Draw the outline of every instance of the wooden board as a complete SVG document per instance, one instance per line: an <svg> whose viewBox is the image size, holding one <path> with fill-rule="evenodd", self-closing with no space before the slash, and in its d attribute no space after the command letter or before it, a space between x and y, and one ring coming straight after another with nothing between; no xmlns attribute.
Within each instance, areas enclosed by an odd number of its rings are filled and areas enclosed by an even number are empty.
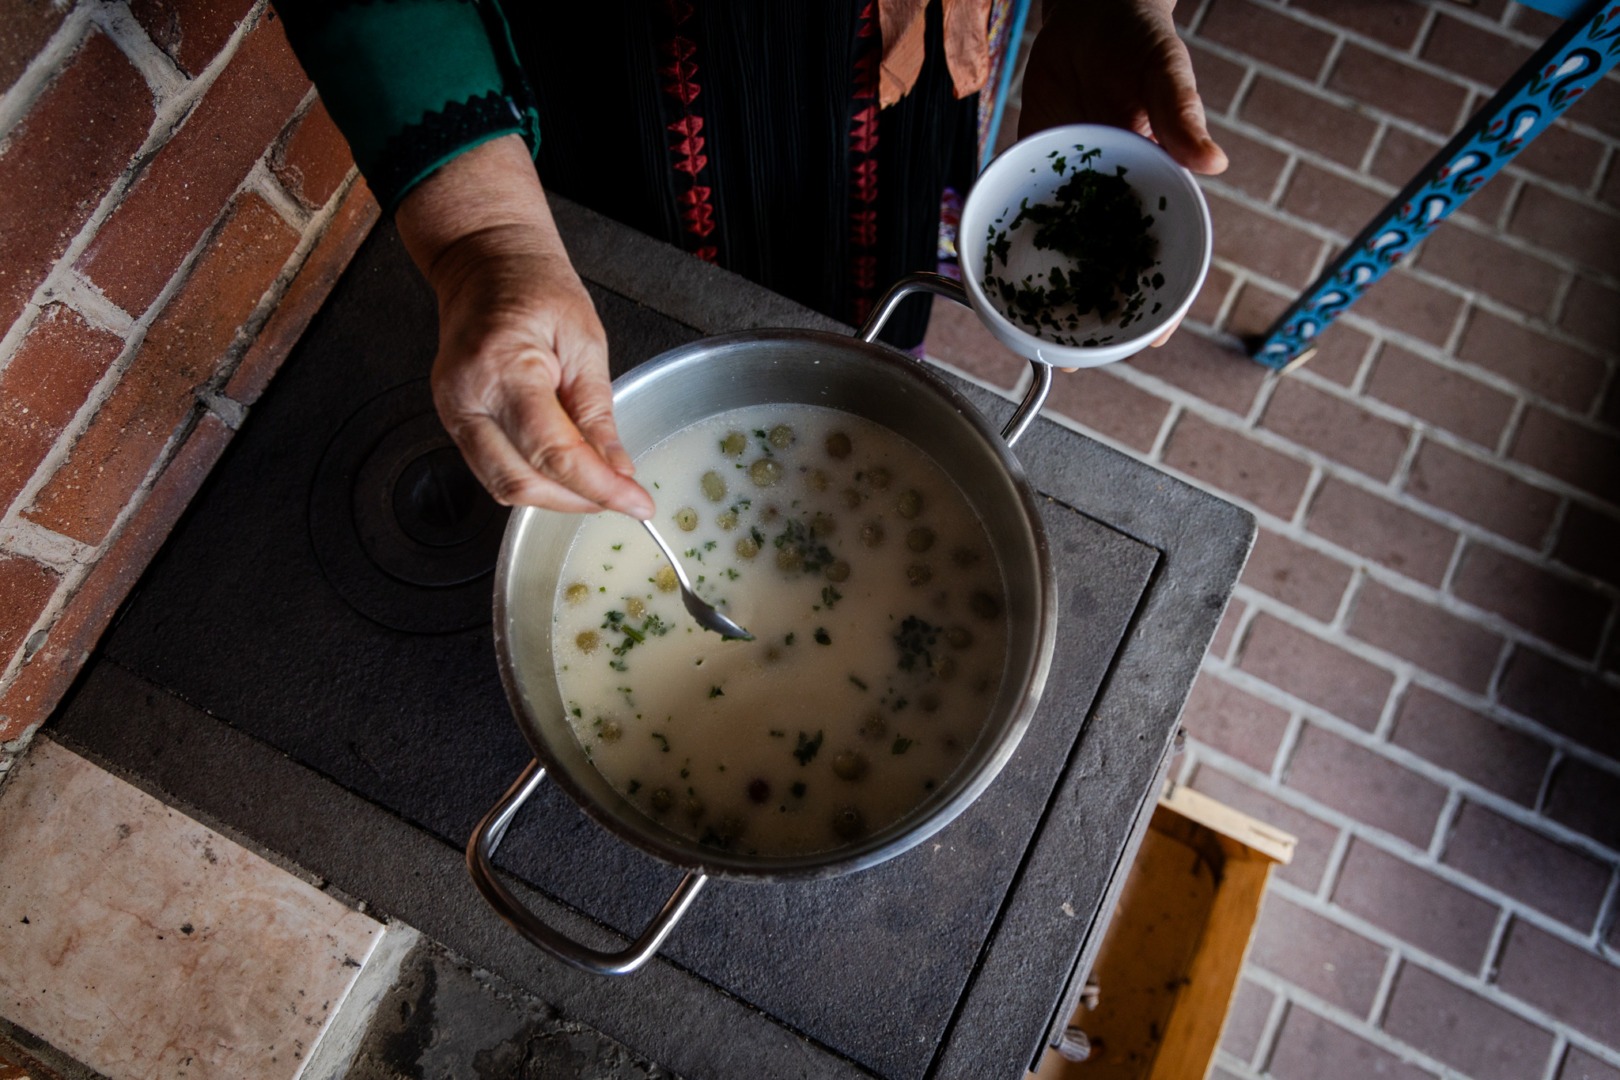
<svg viewBox="0 0 1620 1080"><path fill-rule="evenodd" d="M1230 1005L1272 865L1290 861L1295 838L1188 789L1173 787L1161 797L1092 972L1099 990L1094 1008L1082 1004L1071 1022L1092 1041L1091 1055L1075 1063L1051 1050L1033 1075L1036 1080L1195 1080L1206 1076Z"/></svg>

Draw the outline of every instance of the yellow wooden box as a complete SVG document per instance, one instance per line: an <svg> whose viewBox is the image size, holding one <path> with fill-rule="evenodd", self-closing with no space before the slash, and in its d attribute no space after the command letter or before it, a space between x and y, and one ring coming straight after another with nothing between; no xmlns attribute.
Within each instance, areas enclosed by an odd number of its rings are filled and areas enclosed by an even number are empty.
<svg viewBox="0 0 1620 1080"><path fill-rule="evenodd" d="M1090 975L1096 993L1088 992L1069 1024L1085 1037L1070 1036L1070 1046L1090 1041L1090 1055L1078 1062L1049 1049L1031 1080L1202 1080L1208 1073L1247 951L1271 867L1291 859L1295 838L1187 788L1171 785L1159 800Z"/></svg>

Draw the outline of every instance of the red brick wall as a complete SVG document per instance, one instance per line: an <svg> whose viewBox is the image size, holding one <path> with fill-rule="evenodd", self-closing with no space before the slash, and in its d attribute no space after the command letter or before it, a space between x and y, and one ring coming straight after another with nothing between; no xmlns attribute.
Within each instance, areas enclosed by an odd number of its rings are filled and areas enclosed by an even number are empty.
<svg viewBox="0 0 1620 1080"><path fill-rule="evenodd" d="M47 0L0 0L0 481L0 776L59 699L114 612L378 215L376 205L294 58L274 13L253 0L137 0L54 5Z"/></svg>
<svg viewBox="0 0 1620 1080"><path fill-rule="evenodd" d="M1175 10L1230 171L1202 182L1215 221L1213 270L1184 327L1164 348L1058 379L1048 410L1081 430L1255 511L1259 541L1181 718L1189 736L1176 778L1299 837L1293 862L1274 874L1211 1080L1463 1080L1620 1080L1620 72L1609 73L1319 338L1316 358L1286 377L1271 377L1241 354L1236 338L1260 332L1560 22L1507 0L1179 0ZM969 313L936 305L930 354L1017 398L1028 365L997 348Z"/></svg>

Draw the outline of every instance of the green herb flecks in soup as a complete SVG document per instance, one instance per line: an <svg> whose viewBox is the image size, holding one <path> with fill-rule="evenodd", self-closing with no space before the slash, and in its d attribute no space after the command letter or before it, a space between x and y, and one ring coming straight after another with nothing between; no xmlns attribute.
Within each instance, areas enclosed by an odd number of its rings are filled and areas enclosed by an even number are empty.
<svg viewBox="0 0 1620 1080"><path fill-rule="evenodd" d="M671 570L634 521L604 513L584 521L564 564L554 622L556 670L573 729L594 765L642 811L683 836L727 850L764 855L806 854L843 846L898 821L950 777L979 735L1003 678L1007 636L1003 582L984 530L960 490L927 456L896 434L849 414L808 406L762 406L726 413L672 436L637 459L637 476L659 501L659 518L677 526L686 567L699 594L754 632L754 642L725 641L696 627L682 609Z"/></svg>

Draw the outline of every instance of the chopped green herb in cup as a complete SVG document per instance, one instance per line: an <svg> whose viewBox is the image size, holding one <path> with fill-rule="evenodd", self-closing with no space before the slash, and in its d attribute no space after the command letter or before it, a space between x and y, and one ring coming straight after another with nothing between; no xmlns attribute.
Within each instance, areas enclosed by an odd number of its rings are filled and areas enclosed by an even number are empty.
<svg viewBox="0 0 1620 1080"><path fill-rule="evenodd" d="M1144 317L1148 288L1161 288L1164 277L1155 271L1159 249L1151 230L1155 219L1144 210L1121 165L1112 175L1093 167L1100 150L1078 147L1075 162L1053 150L1053 169L1060 173L1073 163L1073 171L1048 202L1032 204L1026 199L1005 229L990 225L983 274L985 292L1001 301L1006 317L1060 344L1091 346L1108 342L1111 335L1080 340L1072 333L1090 313L1123 329ZM1013 232L1033 226L1032 247L1064 257L1047 271L1012 280L996 273L997 264L1006 269Z"/></svg>

